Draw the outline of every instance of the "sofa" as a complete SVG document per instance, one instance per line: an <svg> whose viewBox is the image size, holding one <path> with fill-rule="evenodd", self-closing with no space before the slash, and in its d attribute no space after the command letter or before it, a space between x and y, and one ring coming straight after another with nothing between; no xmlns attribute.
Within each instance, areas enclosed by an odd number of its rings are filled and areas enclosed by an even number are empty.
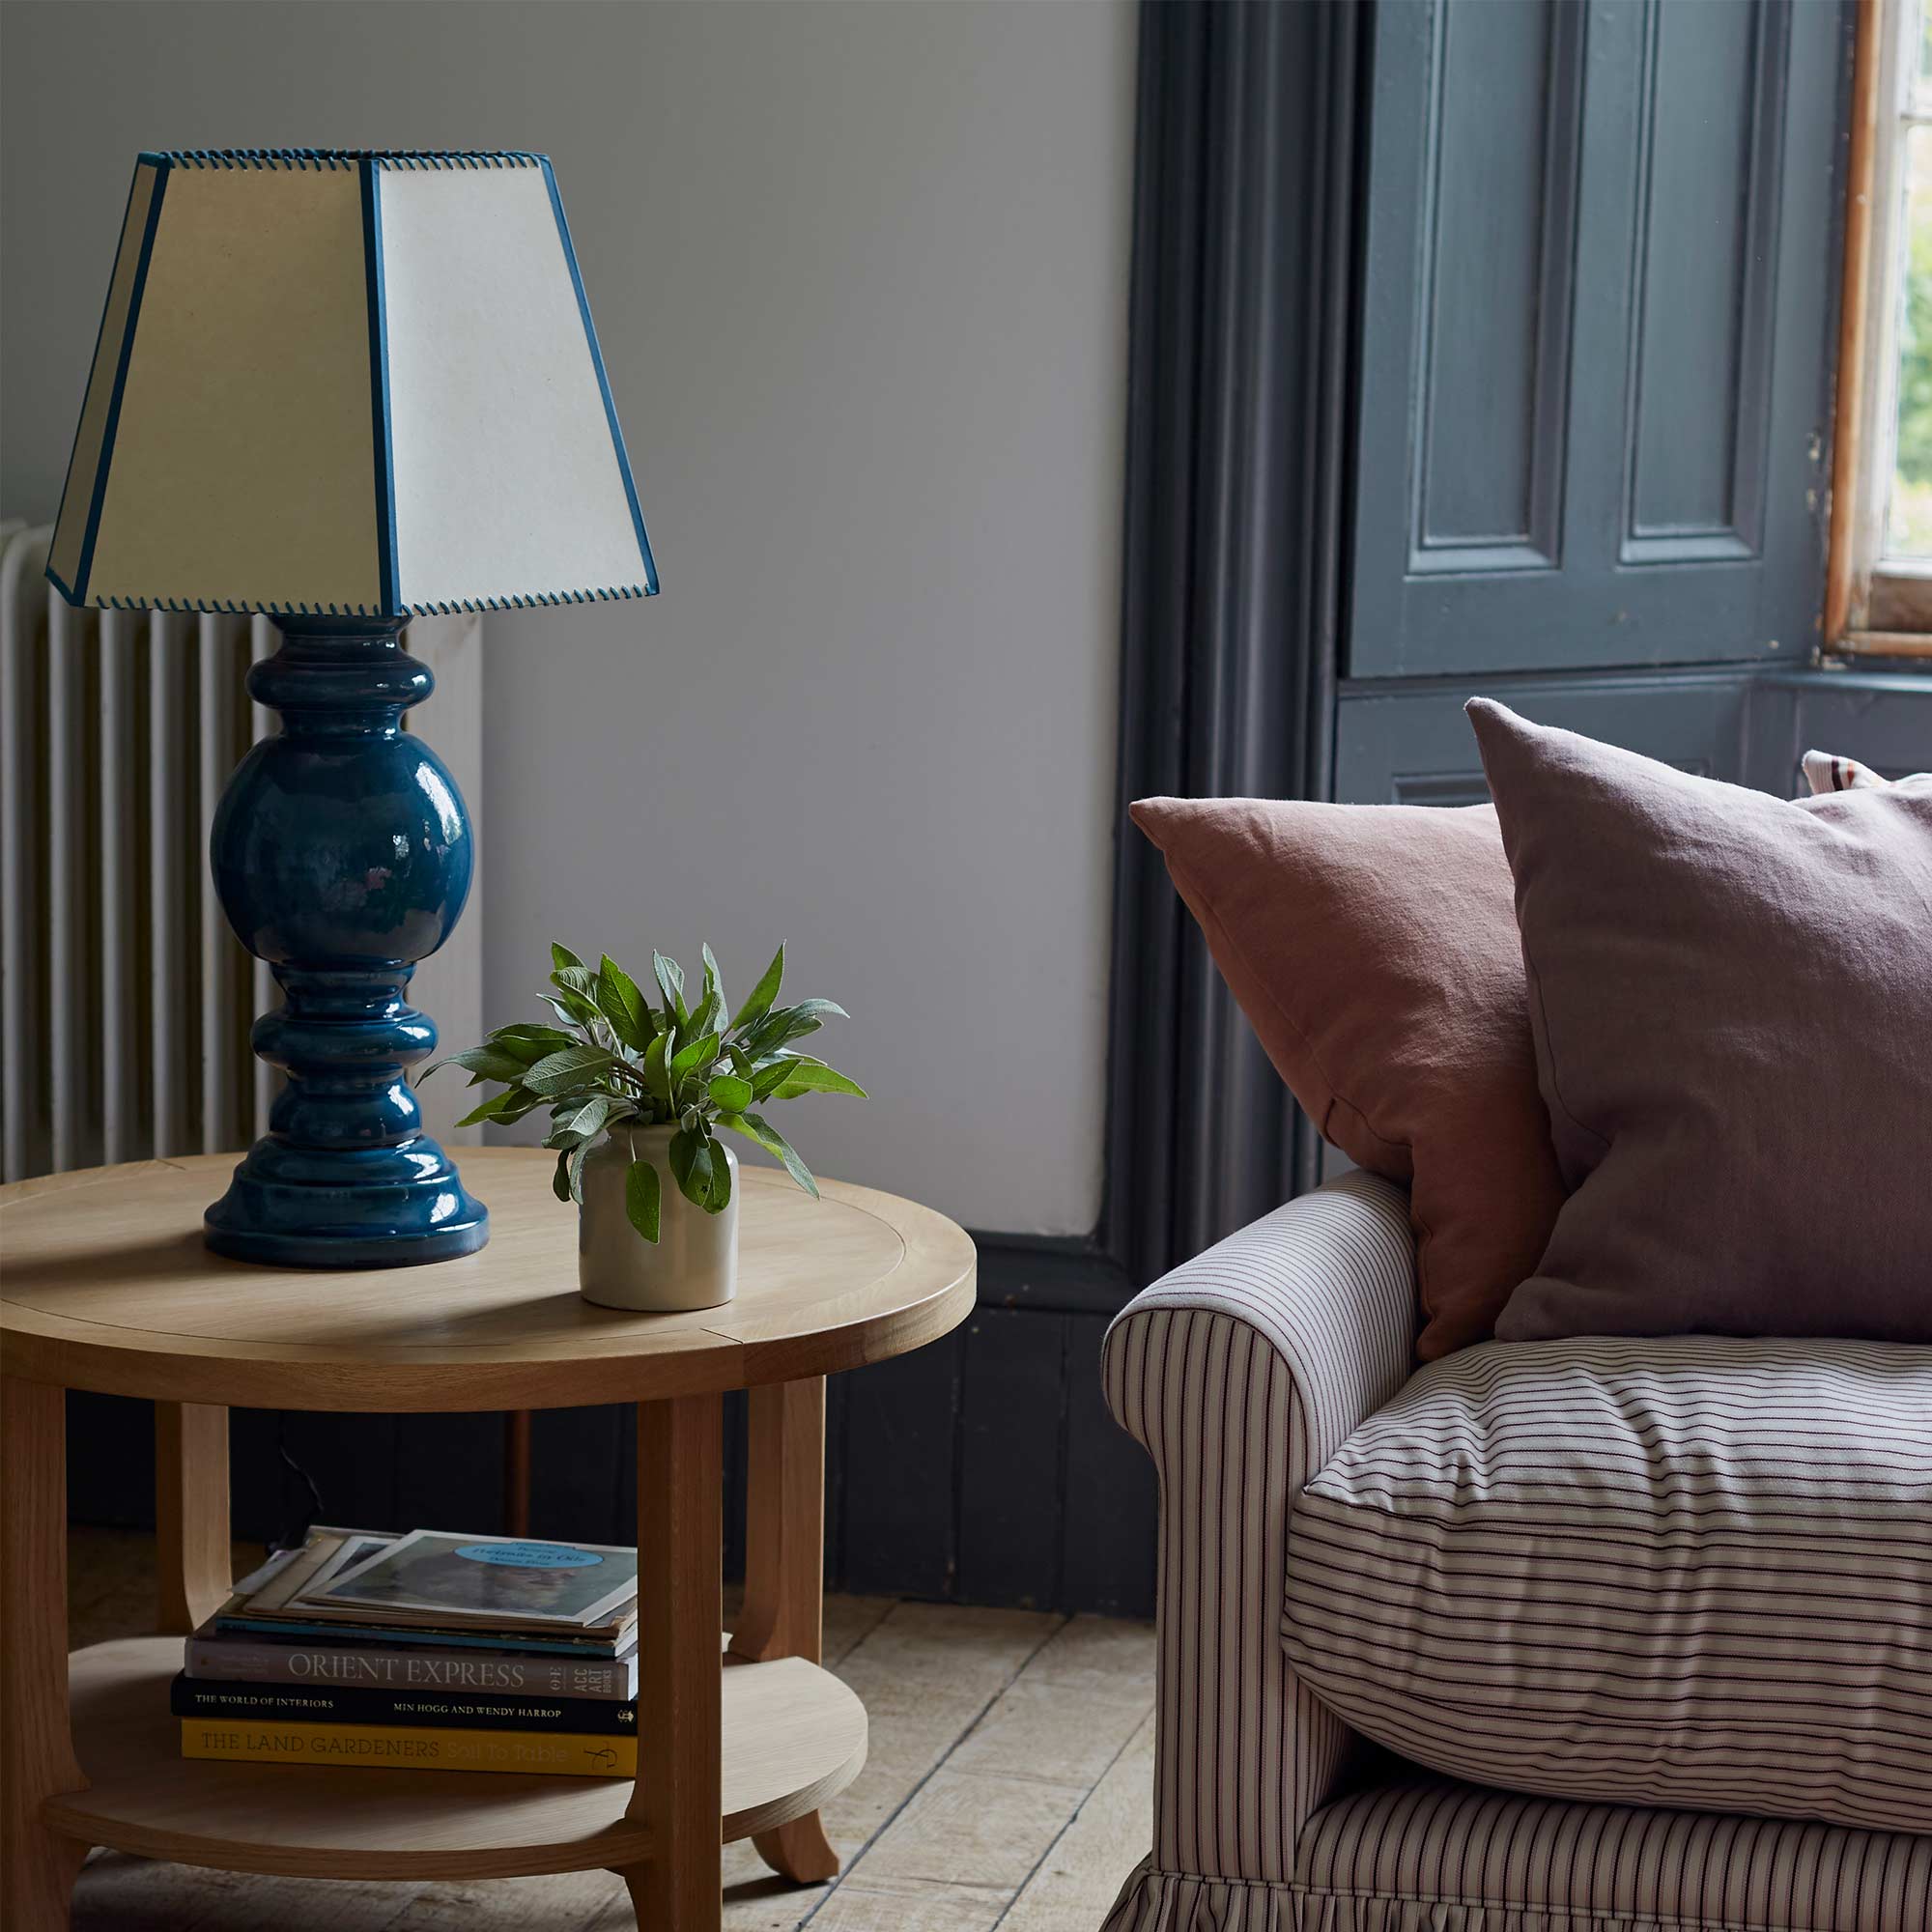
<svg viewBox="0 0 1932 1932"><path fill-rule="evenodd" d="M1384 1179L1350 1171L1233 1236L1140 1293L1109 1329L1101 1365L1109 1408L1155 1462L1160 1494L1157 1747L1153 1844L1106 1918L1104 1932L1919 1932L1932 1928L1932 1348L1691 1338L1480 1344L1415 1372L1416 1284L1407 1194ZM1380 1623L1388 1605L1470 1621L1408 1648ZM1540 1526L1504 1560L1495 1557L1496 1509L1527 1502ZM1577 1589L1576 1563L1598 1563L1596 1583Z"/></svg>

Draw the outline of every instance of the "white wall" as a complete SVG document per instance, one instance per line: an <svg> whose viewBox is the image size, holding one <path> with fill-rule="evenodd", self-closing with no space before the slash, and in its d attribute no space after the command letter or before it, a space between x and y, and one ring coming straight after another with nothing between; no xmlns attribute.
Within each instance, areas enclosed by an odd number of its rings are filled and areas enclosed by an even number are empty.
<svg viewBox="0 0 1932 1932"><path fill-rule="evenodd" d="M917 1194L979 1227L1080 1233L1098 1210L1134 35L1126 0L697 0L697 5L360 3L10 4L1 13L0 501L11 515L52 513L134 152L141 147L302 145L534 148L554 156L666 591L650 605L493 619L487 654L485 1003L494 1021L527 1009L552 937L644 963L652 944L689 958L707 937L742 987L784 937L801 991L839 998L856 1016L823 1042L877 1097L794 1103L785 1124L821 1170Z"/></svg>

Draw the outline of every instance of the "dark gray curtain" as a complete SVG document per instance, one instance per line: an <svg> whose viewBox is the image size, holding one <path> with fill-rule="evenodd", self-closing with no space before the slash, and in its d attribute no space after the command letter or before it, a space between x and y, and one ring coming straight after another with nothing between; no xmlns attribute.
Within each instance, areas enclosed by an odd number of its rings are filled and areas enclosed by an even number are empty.
<svg viewBox="0 0 1932 1932"><path fill-rule="evenodd" d="M1266 0L1266 4L1147 0L1141 21L1130 363L1118 865L1110 1054L1110 1142L1103 1243L1143 1283L1311 1182L1316 1144L1221 983L1156 855L1125 820L1126 803L1145 794L1324 797L1330 785L1355 213L1357 61L1364 11L1347 0Z"/></svg>

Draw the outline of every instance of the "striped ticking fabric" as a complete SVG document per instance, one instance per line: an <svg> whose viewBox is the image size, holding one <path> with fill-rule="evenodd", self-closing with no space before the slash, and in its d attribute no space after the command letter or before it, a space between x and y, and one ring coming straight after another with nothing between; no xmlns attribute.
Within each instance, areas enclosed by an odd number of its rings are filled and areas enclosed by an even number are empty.
<svg viewBox="0 0 1932 1932"><path fill-rule="evenodd" d="M1837 1822L1877 1832L1932 1833L1932 1347L1695 1337L1481 1345L1431 1365L1352 1435L1309 1485L1293 1511L1288 1554L1286 1646L1299 1679L1357 1729L1420 1764L1522 1793Z"/></svg>
<svg viewBox="0 0 1932 1932"><path fill-rule="evenodd" d="M1921 1932L1932 1923L1932 1836L1855 1831L1822 1824L1537 1799L1440 1778L1406 1777L1367 1789L1319 1810L1302 1833L1295 1879L1284 1887L1144 1870L1125 1889L1106 1932Z"/></svg>
<svg viewBox="0 0 1932 1932"><path fill-rule="evenodd" d="M1847 1830L1821 1824L1527 1798L1443 1779L1414 1778L1362 1792L1319 1812L1304 1836L1297 1875L1302 1932L1487 1932L1524 1926L1580 1932L1634 1932L1634 1928L1722 1927L1751 1932L1921 1932L1932 1923L1932 1836Z"/></svg>
<svg viewBox="0 0 1932 1932"><path fill-rule="evenodd" d="M1809 749L1802 755L1801 766L1812 796L1851 789L1882 787L1891 782L1884 775L1855 759Z"/></svg>
<svg viewBox="0 0 1932 1932"><path fill-rule="evenodd" d="M1139 1296L1110 1328L1103 1352L1103 1384L1114 1416L1152 1456L1160 1485L1154 1867L1162 1871L1288 1882L1300 1823L1333 1794L1357 1740L1290 1673L1279 1632L1289 1514L1295 1495L1361 1422L1395 1394L1410 1371L1416 1316L1412 1239L1404 1191L1364 1172L1351 1172L1283 1207L1178 1269ZM1138 1924L1130 1889L1109 1925Z"/></svg>

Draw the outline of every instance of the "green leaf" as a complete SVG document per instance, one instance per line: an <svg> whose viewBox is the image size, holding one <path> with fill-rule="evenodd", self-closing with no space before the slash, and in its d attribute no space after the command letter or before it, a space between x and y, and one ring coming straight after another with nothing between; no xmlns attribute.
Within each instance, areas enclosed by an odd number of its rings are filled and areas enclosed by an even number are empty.
<svg viewBox="0 0 1932 1932"><path fill-rule="evenodd" d="M708 1147L708 1136L701 1127L696 1129L681 1127L672 1135L668 1146L668 1154L673 1178L682 1192L696 1204L700 1205L703 1193L708 1186L708 1166L705 1178L705 1187L695 1191L692 1179L696 1161L700 1151Z"/></svg>
<svg viewBox="0 0 1932 1932"><path fill-rule="evenodd" d="M565 990L559 997L544 996L544 1002L569 1026L586 1030L594 1026L602 1016L592 1002Z"/></svg>
<svg viewBox="0 0 1932 1932"><path fill-rule="evenodd" d="M644 1240L654 1244L659 1240L661 1220L661 1181L656 1169L650 1161L633 1159L626 1169L626 1212L631 1224Z"/></svg>
<svg viewBox="0 0 1932 1932"><path fill-rule="evenodd" d="M769 1098L792 1078L800 1062L791 1056L781 1055L760 1065L753 1079L753 1100L760 1101Z"/></svg>
<svg viewBox="0 0 1932 1932"><path fill-rule="evenodd" d="M822 1023L818 1018L801 1015L788 1009L782 1015L775 1014L771 1017L777 1024L775 1035L767 1044L772 1047L781 1047L820 1030Z"/></svg>
<svg viewBox="0 0 1932 1932"><path fill-rule="evenodd" d="M566 1131L592 1139L603 1131L613 1114L618 1112L622 1104L607 1096L597 1094L574 1109L568 1102L554 1123L555 1130Z"/></svg>
<svg viewBox="0 0 1932 1932"><path fill-rule="evenodd" d="M618 1038L634 1048L642 1049L647 1043L651 1034L648 1006L634 980L607 954L602 956L595 994L597 1004L611 1023Z"/></svg>
<svg viewBox="0 0 1932 1932"><path fill-rule="evenodd" d="M526 1066L549 1054L576 1043L576 1036L561 1029L533 1023L521 1023L499 1029L490 1037L490 1042Z"/></svg>
<svg viewBox="0 0 1932 1932"><path fill-rule="evenodd" d="M803 1001L786 1010L796 1015L814 1018L833 1017L848 1018L849 1014L837 1003L829 1000L812 998Z"/></svg>
<svg viewBox="0 0 1932 1932"><path fill-rule="evenodd" d="M535 1093L554 1098L591 1087L616 1064L611 1053L601 1047L586 1044L570 1047L545 1057L524 1071L522 1083Z"/></svg>
<svg viewBox="0 0 1932 1932"><path fill-rule="evenodd" d="M717 1011L721 1014L728 1010L728 1005L723 985L722 973L715 956L708 944L701 944L701 954L705 971L705 989L707 996L715 995L717 1002Z"/></svg>
<svg viewBox="0 0 1932 1932"><path fill-rule="evenodd" d="M559 971L569 968L582 968L584 962L570 950L553 941L551 948L554 970Z"/></svg>
<svg viewBox="0 0 1932 1932"><path fill-rule="evenodd" d="M711 1030L720 1013L720 1004L715 990L707 990L690 1015L687 1029L694 1035L700 1035Z"/></svg>
<svg viewBox="0 0 1932 1932"><path fill-rule="evenodd" d="M654 1036L645 1051L643 1073L647 1091L666 1107L670 1105L670 1084L667 1064L667 1052L674 1036L668 1030Z"/></svg>
<svg viewBox="0 0 1932 1932"><path fill-rule="evenodd" d="M714 1032L693 1039L680 1049L670 1063L668 1070L669 1084L674 1094L688 1075L708 1065L717 1058L721 1044L721 1036Z"/></svg>
<svg viewBox="0 0 1932 1932"><path fill-rule="evenodd" d="M552 981L561 989L595 1004L599 987L599 975L587 967L578 966L559 969L552 974Z"/></svg>
<svg viewBox="0 0 1932 1932"><path fill-rule="evenodd" d="M774 1009L745 1035L747 1045L756 1054L763 1055L818 1030L822 1024L821 1013L826 1009L838 1011L829 1002L810 1001L795 1007Z"/></svg>
<svg viewBox="0 0 1932 1932"><path fill-rule="evenodd" d="M526 1063L487 1043L463 1050L435 1063L418 1077L419 1083L442 1066L455 1065L469 1069L479 1078L515 1083L520 1079ZM478 1083L472 1078L471 1085Z"/></svg>
<svg viewBox="0 0 1932 1932"><path fill-rule="evenodd" d="M714 1074L708 1084L708 1094L711 1101L724 1112L738 1114L753 1103L754 1095L753 1083L735 1075Z"/></svg>
<svg viewBox="0 0 1932 1932"><path fill-rule="evenodd" d="M859 1097L867 1097L866 1091L846 1076L822 1063L810 1061L792 1062L789 1077L776 1089L774 1097L787 1099L810 1093L839 1094Z"/></svg>
<svg viewBox="0 0 1932 1932"><path fill-rule="evenodd" d="M567 1204L572 1201L568 1150L559 1154L553 1178L553 1191L559 1202Z"/></svg>
<svg viewBox="0 0 1932 1932"><path fill-rule="evenodd" d="M654 952L653 956L654 973L665 998L667 1007L680 1025L688 1024L690 1015L683 997L684 978L682 970L677 962Z"/></svg>
<svg viewBox="0 0 1932 1932"><path fill-rule="evenodd" d="M486 1078L499 1081L514 1082L520 1078L525 1067L528 1063L485 1043L452 1057L456 1063Z"/></svg>
<svg viewBox="0 0 1932 1932"><path fill-rule="evenodd" d="M785 948L781 944L769 966L731 1021L731 1031L736 1032L749 1026L763 1017L770 1009L776 998L782 980Z"/></svg>
<svg viewBox="0 0 1932 1932"><path fill-rule="evenodd" d="M527 1097L520 1087L512 1086L482 1103L455 1123L459 1126L466 1126L485 1122L518 1118L529 1109L519 1102Z"/></svg>
<svg viewBox="0 0 1932 1932"><path fill-rule="evenodd" d="M570 1198L582 1207L582 1182L583 1166L590 1148L590 1143L586 1142L580 1145L565 1155L567 1165Z"/></svg>
<svg viewBox="0 0 1932 1932"><path fill-rule="evenodd" d="M708 1135L697 1137L683 1186L683 1192L694 1205L707 1209L715 1181L715 1169L718 1157L717 1148Z"/></svg>
<svg viewBox="0 0 1932 1932"><path fill-rule="evenodd" d="M819 1189L810 1171L787 1142L761 1116L749 1114L742 1117L754 1139L781 1161L797 1184L815 1198L819 1198Z"/></svg>
<svg viewBox="0 0 1932 1932"><path fill-rule="evenodd" d="M703 1206L707 1213L718 1214L729 1204L732 1191L731 1164L723 1146L714 1140L708 1140L707 1144L711 1156L711 1184Z"/></svg>
<svg viewBox="0 0 1932 1932"><path fill-rule="evenodd" d="M717 1123L740 1134L781 1161L797 1183L815 1198L819 1198L819 1190L809 1170L784 1139L758 1114L720 1116Z"/></svg>

